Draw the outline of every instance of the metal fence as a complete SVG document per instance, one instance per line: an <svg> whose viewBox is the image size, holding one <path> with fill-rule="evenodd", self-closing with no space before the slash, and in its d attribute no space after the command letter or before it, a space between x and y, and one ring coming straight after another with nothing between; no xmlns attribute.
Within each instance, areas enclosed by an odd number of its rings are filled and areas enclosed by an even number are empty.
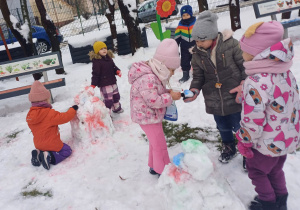
<svg viewBox="0 0 300 210"><path fill-rule="evenodd" d="M105 0L64 0L66 1L58 0L45 0L44 3L48 16L52 19L55 24L60 30L61 33L66 37L74 36L75 35L85 33L95 30L99 30L110 27L105 16L104 15L105 11L107 8ZM34 0L32 0L28 5L29 15L31 20L31 24L36 25L40 25L40 16ZM210 10L217 12L223 12L228 10L228 6L219 7L217 6L228 4L228 0L208 0L208 5ZM198 0L182 0L182 5L188 4L192 6L195 14L199 13L198 4ZM23 21L21 9L17 9L19 8L10 11L12 15L14 15L22 24ZM119 10L116 10L115 15L115 24L119 25L123 24L122 18ZM252 5L253 3L262 0L251 0L247 1L240 1L241 8L244 4L247 5ZM0 24L5 27L5 23L3 19L0 19ZM180 18L179 14L176 18ZM173 19L176 17L172 17Z"/></svg>

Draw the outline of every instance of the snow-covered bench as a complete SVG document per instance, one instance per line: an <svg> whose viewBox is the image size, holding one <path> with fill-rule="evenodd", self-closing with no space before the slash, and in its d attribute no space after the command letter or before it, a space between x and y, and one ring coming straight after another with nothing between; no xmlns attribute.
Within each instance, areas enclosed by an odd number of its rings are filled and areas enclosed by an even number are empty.
<svg viewBox="0 0 300 210"><path fill-rule="evenodd" d="M43 72L44 78L44 84L47 89L50 89L58 87L65 86L65 80L64 78L48 81L48 77L46 71L57 69L63 67L62 61L59 52L54 52L52 53L48 53L40 55L28 57L0 63L0 80L2 80L21 76L31 74ZM17 96L27 94L30 92L31 85L21 87L0 91L0 100L3 99ZM52 95L51 98L52 101Z"/></svg>

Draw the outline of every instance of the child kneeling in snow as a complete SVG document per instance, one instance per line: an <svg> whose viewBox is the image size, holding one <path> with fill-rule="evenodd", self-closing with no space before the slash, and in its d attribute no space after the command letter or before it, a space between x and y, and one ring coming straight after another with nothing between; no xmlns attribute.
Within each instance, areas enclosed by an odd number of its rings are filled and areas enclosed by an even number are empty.
<svg viewBox="0 0 300 210"><path fill-rule="evenodd" d="M111 110L115 113L122 113L123 110L119 101L120 100L120 96L115 75L121 76L122 75L120 70L115 64L112 59L114 56L112 51L107 49L106 43L100 41L96 41L93 46L94 51L89 51L90 61L91 59L93 64L92 69L92 78L91 85L94 89L97 85L100 89L100 91L104 98L104 102L106 107Z"/></svg>
<svg viewBox="0 0 300 210"><path fill-rule="evenodd" d="M34 143L36 149L32 151L32 157L31 162L33 166L40 166L42 162L42 164L45 169L50 170L50 164L56 165L71 155L72 152L71 147L61 141L59 132L58 125L66 123L70 121L75 116L78 106L76 105L70 108L67 112L63 113L53 110L51 104L49 104L50 96L51 96L49 90L48 91L40 81L36 81L32 84L29 96L29 101L31 101L32 105L27 115L26 120L31 131L34 137L33 139Z"/></svg>
<svg viewBox="0 0 300 210"><path fill-rule="evenodd" d="M166 142L163 130L162 121L166 112L166 107L170 106L174 100L179 100L181 96L180 92L175 92L166 89L166 85L170 77L174 75L174 71L180 66L180 58L178 52L178 46L175 40L171 39L164 39L157 48L154 57L148 61L142 61L133 64L129 71L128 78L130 84L132 85L130 93L131 113L131 117L132 121L138 123L146 134L149 141L149 155L148 164L150 168L150 173L155 175L163 172L165 165L170 163Z"/></svg>
<svg viewBox="0 0 300 210"><path fill-rule="evenodd" d="M248 171L248 175L252 182L258 195L251 203L249 209L272 210L287 209L287 200L288 194L283 167L287 157L287 153L293 152L299 145L299 96L297 83L293 73L289 70L292 65L293 51L293 47L290 39L282 40L284 32L282 24L276 21L257 23L249 27L240 41L240 45L243 52L245 71L248 76L243 87L243 96L245 100L243 101L241 127L236 135L239 141L238 148L241 154L246 157L246 166Z"/></svg>

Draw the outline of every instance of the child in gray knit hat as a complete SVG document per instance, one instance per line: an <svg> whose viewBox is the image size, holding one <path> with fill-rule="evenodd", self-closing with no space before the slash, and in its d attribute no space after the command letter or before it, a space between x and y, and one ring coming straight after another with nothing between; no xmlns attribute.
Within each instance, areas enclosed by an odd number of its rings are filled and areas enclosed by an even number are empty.
<svg viewBox="0 0 300 210"><path fill-rule="evenodd" d="M183 100L186 102L194 101L202 90L205 101L206 111L209 114L213 114L219 131L221 136L223 145L219 161L226 163L237 154L233 135L233 131L235 132L240 128L241 110L241 104L239 104L238 98L242 88L242 84L246 76L243 65L244 59L243 61L242 52L239 47L239 42L232 37L233 32L230 30L226 30L222 33L218 33L217 20L217 15L208 11L203 11L199 16L195 23L192 33L192 38L196 41L196 45L192 50L192 59L191 63L193 70L193 79L189 89L195 93L193 97Z"/></svg>

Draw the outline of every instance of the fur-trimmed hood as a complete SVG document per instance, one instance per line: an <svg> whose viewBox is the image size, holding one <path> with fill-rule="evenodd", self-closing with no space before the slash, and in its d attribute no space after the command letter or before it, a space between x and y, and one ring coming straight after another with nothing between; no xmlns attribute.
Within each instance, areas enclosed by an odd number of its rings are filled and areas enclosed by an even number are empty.
<svg viewBox="0 0 300 210"><path fill-rule="evenodd" d="M217 39L218 39L217 42L218 44L220 37L222 37L222 41L224 42L231 38L232 37L234 33L233 31L229 29L225 29L224 31L220 32L219 33ZM196 53L197 46L192 46L194 47L189 48L189 52L192 54Z"/></svg>
<svg viewBox="0 0 300 210"><path fill-rule="evenodd" d="M94 51L90 51L88 54L90 58L90 60L97 59L102 59L102 56L100 54L96 54ZM108 49L107 54L110 58L114 58L114 55L112 51L110 49L109 51Z"/></svg>

